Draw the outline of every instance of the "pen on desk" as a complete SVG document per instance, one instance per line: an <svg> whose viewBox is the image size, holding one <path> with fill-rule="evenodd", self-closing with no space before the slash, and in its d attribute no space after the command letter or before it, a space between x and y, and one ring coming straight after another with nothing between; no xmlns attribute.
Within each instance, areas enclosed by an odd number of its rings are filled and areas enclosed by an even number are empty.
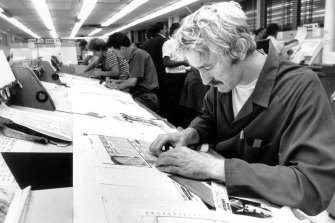
<svg viewBox="0 0 335 223"><path fill-rule="evenodd" d="M189 148L196 151L203 152L208 152L209 148L209 144L205 143L206 144L200 144L202 145L196 144L188 145ZM161 150L164 152L165 152L173 148L174 148L171 143L168 143L164 145Z"/></svg>

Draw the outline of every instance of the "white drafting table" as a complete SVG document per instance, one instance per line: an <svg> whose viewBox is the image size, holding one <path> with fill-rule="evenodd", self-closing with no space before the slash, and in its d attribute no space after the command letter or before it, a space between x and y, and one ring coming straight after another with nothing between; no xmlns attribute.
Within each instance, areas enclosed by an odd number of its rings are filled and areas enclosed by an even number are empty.
<svg viewBox="0 0 335 223"><path fill-rule="evenodd" d="M128 95L119 91L115 91L104 88L97 80L68 75L64 75L69 87L66 95L72 106L73 118L73 223L92 222L126 222L130 219L136 221L132 216L138 216L130 210L135 209L140 212L150 209L155 210L182 210L200 213L207 210L201 203L185 201L173 185L165 182L165 175L154 169L142 167L134 167L114 166L100 163L97 157L97 152L91 145L89 134L98 134L122 137L130 137L150 141L160 134L170 131L167 126L166 130L134 123L126 123L115 118L117 113L126 112L152 118L153 114L134 103ZM71 189L65 189L65 192L57 189L55 193L59 192L68 196L65 200L71 202ZM153 177L148 182L139 180L147 177ZM69 209L64 210L65 216L69 216ZM86 113L94 113L102 116L96 117ZM55 94L62 94L55 88ZM137 180L136 175L142 177ZM144 220L149 220L153 220L149 218ZM61 115L69 115L64 113Z"/></svg>

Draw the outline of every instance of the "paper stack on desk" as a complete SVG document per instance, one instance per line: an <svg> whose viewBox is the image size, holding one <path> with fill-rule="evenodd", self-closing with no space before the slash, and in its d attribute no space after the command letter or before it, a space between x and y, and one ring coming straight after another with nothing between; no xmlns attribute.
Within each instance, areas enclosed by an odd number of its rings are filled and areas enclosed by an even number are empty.
<svg viewBox="0 0 335 223"><path fill-rule="evenodd" d="M9 107L2 103L0 106L0 124L9 124L13 123L24 127L53 138L69 142L73 141L72 140L72 130L68 122L61 118L48 115L44 115L26 111L24 111Z"/></svg>

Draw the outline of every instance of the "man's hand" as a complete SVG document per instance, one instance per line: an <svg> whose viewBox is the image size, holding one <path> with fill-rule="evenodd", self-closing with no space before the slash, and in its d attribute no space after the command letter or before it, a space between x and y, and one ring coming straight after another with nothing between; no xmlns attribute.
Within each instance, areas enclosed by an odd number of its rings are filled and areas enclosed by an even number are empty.
<svg viewBox="0 0 335 223"><path fill-rule="evenodd" d="M106 81L105 87L109 88L110 89L117 89L117 85L116 81L108 81L107 83Z"/></svg>
<svg viewBox="0 0 335 223"><path fill-rule="evenodd" d="M176 147L176 148L160 154L158 158L156 167L161 171L178 175L193 179L197 179L201 180L208 179L212 179L219 180L223 182L225 181L224 162L224 158L218 158L214 157L208 153L194 151L184 146L180 147Z"/></svg>
<svg viewBox="0 0 335 223"><path fill-rule="evenodd" d="M165 145L169 144L174 147L178 147L185 146L198 143L200 139L200 137L198 133L195 129L191 128L186 129L176 133L164 134L159 135L151 144L149 148L150 151L153 155L158 156L164 151L162 150Z"/></svg>
<svg viewBox="0 0 335 223"><path fill-rule="evenodd" d="M91 72L90 71L89 76L91 78L96 78L100 77L100 71L96 71L98 70Z"/></svg>
<svg viewBox="0 0 335 223"><path fill-rule="evenodd" d="M169 144L173 147L187 146L185 145L187 145L186 137L183 136L182 132L176 132L178 133L163 134L159 135L151 144L149 148L150 151L153 155L158 156L163 152L164 152L164 146L168 144Z"/></svg>

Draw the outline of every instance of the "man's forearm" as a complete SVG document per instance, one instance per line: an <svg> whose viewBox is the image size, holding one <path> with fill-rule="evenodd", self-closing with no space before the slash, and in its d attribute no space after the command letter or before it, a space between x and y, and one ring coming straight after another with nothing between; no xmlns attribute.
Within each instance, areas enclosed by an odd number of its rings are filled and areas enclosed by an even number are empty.
<svg viewBox="0 0 335 223"><path fill-rule="evenodd" d="M112 77L116 77L120 74L116 73L115 74L112 70L110 71L103 71L99 72L99 76Z"/></svg>
<svg viewBox="0 0 335 223"><path fill-rule="evenodd" d="M215 156L215 160L214 158L213 161L209 163L208 168L206 168L205 173L208 177L210 179L217 180L223 182L225 182L225 160L223 157L219 156ZM199 143L200 139L200 137L197 131L193 128L189 127L182 132L184 138L187 145L195 144Z"/></svg>
<svg viewBox="0 0 335 223"><path fill-rule="evenodd" d="M130 78L126 80L125 80L118 84L117 85L117 89L121 90L127 88L136 86L137 82L137 80L132 79L134 78Z"/></svg>
<svg viewBox="0 0 335 223"><path fill-rule="evenodd" d="M181 132L183 135L184 140L185 140L186 145L196 144L199 143L200 139L200 137L197 131L193 128L189 128L191 127L187 128Z"/></svg>

